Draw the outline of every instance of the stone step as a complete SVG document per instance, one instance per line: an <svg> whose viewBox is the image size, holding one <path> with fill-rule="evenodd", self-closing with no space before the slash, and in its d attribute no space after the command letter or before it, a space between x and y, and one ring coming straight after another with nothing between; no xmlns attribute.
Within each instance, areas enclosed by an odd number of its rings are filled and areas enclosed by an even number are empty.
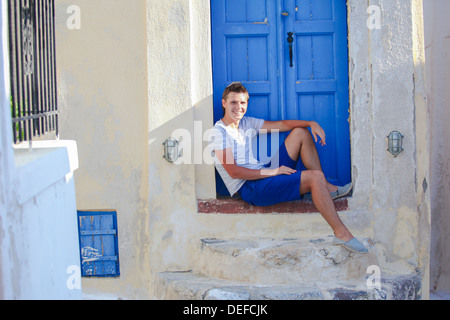
<svg viewBox="0 0 450 320"><path fill-rule="evenodd" d="M268 238L236 239L202 239L199 246L195 260L195 264L192 268L193 272L213 278L263 284L292 284L319 281L329 282L338 279L345 281L360 281L364 282L368 275L368 267L379 264L375 247L371 241L367 239L361 240L370 251L366 255L351 252L340 246L332 245L332 237L320 237L312 239L272 239Z"/></svg>
<svg viewBox="0 0 450 320"><path fill-rule="evenodd" d="M200 275L190 272L165 272L157 274L156 289L156 299L169 300L411 300L420 299L420 278L414 275L406 276L400 276L382 279L380 288L372 288L361 282L342 281L337 279L332 282L312 282L278 285L259 284L211 278L204 275Z"/></svg>

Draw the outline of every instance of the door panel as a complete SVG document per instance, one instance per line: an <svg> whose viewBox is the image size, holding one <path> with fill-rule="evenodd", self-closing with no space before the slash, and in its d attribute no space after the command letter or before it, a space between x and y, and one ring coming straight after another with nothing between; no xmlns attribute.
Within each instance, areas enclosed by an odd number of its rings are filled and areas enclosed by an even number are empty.
<svg viewBox="0 0 450 320"><path fill-rule="evenodd" d="M276 27L275 1L271 0L212 0L211 5L213 58L214 112L214 121L219 120L222 116L221 99L224 88L233 81L241 81L249 91L251 100L258 101L258 109L249 110L249 116L253 114L268 119L276 119L278 115L277 109L278 101L277 93L278 89L277 72Z"/></svg>
<svg viewBox="0 0 450 320"><path fill-rule="evenodd" d="M327 143L326 147L317 146L323 169L328 181L334 184L342 185L350 181L350 141L348 120L349 116L348 78L347 22L346 5L345 0L284 0L289 12L295 12L295 14L287 16L284 24L285 32L294 32L294 68L286 67L286 95L287 107L286 115L288 119L315 120L324 128L327 135Z"/></svg>
<svg viewBox="0 0 450 320"><path fill-rule="evenodd" d="M333 51L334 43L332 35L304 35L300 36L297 36L296 50L297 80L310 80L331 79L335 79L334 66L334 60Z"/></svg>
<svg viewBox="0 0 450 320"><path fill-rule="evenodd" d="M298 0L295 5L296 5L295 15L296 21L304 21L311 20L309 21L322 20L331 20L333 16L332 11L333 0Z"/></svg>

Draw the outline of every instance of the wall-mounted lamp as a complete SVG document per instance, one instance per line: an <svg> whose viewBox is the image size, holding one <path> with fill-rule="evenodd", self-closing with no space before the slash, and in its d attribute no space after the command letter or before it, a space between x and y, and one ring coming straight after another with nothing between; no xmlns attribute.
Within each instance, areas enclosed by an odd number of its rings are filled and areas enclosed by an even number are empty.
<svg viewBox="0 0 450 320"><path fill-rule="evenodd" d="M387 150L395 157L399 155L403 150L403 149L402 145L404 136L399 132L397 131L392 131L388 136L388 148Z"/></svg>
<svg viewBox="0 0 450 320"><path fill-rule="evenodd" d="M171 162L175 162L179 157L179 141L176 140L172 138L169 138L163 143L164 147L164 154L163 156L167 161Z"/></svg>

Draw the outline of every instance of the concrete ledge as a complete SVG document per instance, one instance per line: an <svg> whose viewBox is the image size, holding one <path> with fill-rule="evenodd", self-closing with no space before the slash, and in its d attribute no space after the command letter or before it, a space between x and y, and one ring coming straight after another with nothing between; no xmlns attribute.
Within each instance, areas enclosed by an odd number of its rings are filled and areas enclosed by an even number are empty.
<svg viewBox="0 0 450 320"><path fill-rule="evenodd" d="M17 198L20 205L24 203L61 179L66 178L78 168L78 155L76 141L54 140L49 141L33 141L33 149L29 149L28 143L23 143L14 147L15 173L15 184L17 191Z"/></svg>
<svg viewBox="0 0 450 320"><path fill-rule="evenodd" d="M279 285L265 285L226 280L208 277L188 271L186 272L162 272L157 275L156 288L156 298L164 300L421 300L421 291L420 277L416 275L402 275L382 279L380 288L369 289L364 282L362 283L337 281L333 283L307 282L299 284Z"/></svg>
<svg viewBox="0 0 450 320"><path fill-rule="evenodd" d="M253 238L201 239L198 252L191 267L193 272L214 278L261 284L282 285L319 281L326 281L332 283L337 279L344 281L363 281L367 275L367 268L372 265L380 265L377 255L377 249L371 240L360 238L364 245L369 249L369 253L363 255L351 252L341 247L332 244L332 237L306 238L286 238L282 239L264 238Z"/></svg>
<svg viewBox="0 0 450 320"><path fill-rule="evenodd" d="M212 214L262 214L285 213L297 214L304 213L317 213L318 211L312 202L313 201L306 200L296 201L283 203L271 206L261 207L253 206L239 199L228 198L226 199L216 199L198 200L197 203L199 213ZM337 211L344 211L348 209L348 201L346 197L335 201Z"/></svg>

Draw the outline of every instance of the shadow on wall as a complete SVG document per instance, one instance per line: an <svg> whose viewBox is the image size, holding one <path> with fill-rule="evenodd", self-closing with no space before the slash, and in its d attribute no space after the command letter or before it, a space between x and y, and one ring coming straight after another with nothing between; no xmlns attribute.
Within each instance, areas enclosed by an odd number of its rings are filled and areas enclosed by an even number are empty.
<svg viewBox="0 0 450 320"><path fill-rule="evenodd" d="M148 137L149 163L150 199L153 193L158 194L164 190L161 183L155 182L164 180L167 184L170 180L177 181L181 179L187 183L183 190L190 184L191 190L195 192L197 188L197 198L208 198L215 197L215 186L213 162L207 147L208 132L213 126L213 119L212 96L208 96L197 103L191 108L179 114L168 121L149 132ZM179 142L179 158L173 163L169 162L163 158L164 152L164 147L163 143L171 137ZM211 192L211 188L214 188L214 192Z"/></svg>
<svg viewBox="0 0 450 320"><path fill-rule="evenodd" d="M193 232L188 230L197 226L196 218L197 214L196 187L196 164L186 158L184 162L177 164L168 161L163 157L164 151L163 142L170 137L180 138L180 132L184 135L180 142L188 148L182 152L186 155L189 148L193 150L194 135L202 134L195 132L196 125L199 126L203 121L194 121L194 108L190 108L148 133L148 149L149 217L149 226L151 237L150 241L152 270L181 270L190 265L189 250L185 250L189 243L189 238ZM189 142L189 137L193 138ZM213 172L211 166L209 170Z"/></svg>

